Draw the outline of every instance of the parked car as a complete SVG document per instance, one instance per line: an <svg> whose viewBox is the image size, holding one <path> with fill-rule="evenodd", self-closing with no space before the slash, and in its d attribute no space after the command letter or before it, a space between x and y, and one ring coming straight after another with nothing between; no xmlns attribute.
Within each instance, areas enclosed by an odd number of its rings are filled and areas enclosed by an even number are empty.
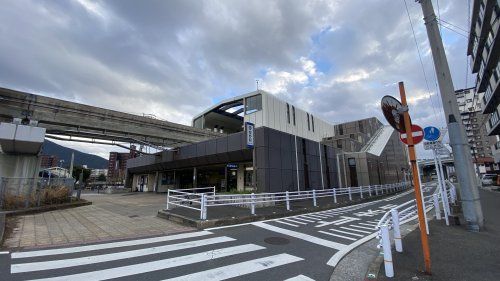
<svg viewBox="0 0 500 281"><path fill-rule="evenodd" d="M493 185L497 180L497 175L495 174L483 174L481 178L481 182L483 186L489 185Z"/></svg>

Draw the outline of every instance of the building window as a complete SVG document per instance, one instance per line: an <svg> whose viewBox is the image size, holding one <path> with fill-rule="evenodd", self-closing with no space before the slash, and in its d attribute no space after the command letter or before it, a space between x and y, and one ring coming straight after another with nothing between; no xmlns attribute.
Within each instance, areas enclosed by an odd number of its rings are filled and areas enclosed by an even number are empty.
<svg viewBox="0 0 500 281"><path fill-rule="evenodd" d="M363 125L362 121L358 121L359 126L358 124L360 132L364 132Z"/></svg>
<svg viewBox="0 0 500 281"><path fill-rule="evenodd" d="M290 107L288 103L286 104L287 108L287 119L289 125L290 123Z"/></svg>
<svg viewBox="0 0 500 281"><path fill-rule="evenodd" d="M342 141L341 140L337 140L337 148L342 148Z"/></svg>
<svg viewBox="0 0 500 281"><path fill-rule="evenodd" d="M193 123L193 127L201 129L203 129L203 122L202 118L204 117L198 117L200 118L196 118Z"/></svg>
<svg viewBox="0 0 500 281"><path fill-rule="evenodd" d="M292 110L293 120L293 124L295 127L296 123L295 108L294 105L293 107L292 105Z"/></svg>
<svg viewBox="0 0 500 281"><path fill-rule="evenodd" d="M310 131L310 122L309 113L305 113L307 114L307 121L308 131Z"/></svg>
<svg viewBox="0 0 500 281"><path fill-rule="evenodd" d="M261 94L246 98L245 103L245 114L249 114L262 110L262 97Z"/></svg>
<svg viewBox="0 0 500 281"><path fill-rule="evenodd" d="M315 130L314 119L313 115L311 115L312 126L312 130L314 133Z"/></svg>
<svg viewBox="0 0 500 281"><path fill-rule="evenodd" d="M339 135L343 135L343 126L341 125L338 126L339 130Z"/></svg>

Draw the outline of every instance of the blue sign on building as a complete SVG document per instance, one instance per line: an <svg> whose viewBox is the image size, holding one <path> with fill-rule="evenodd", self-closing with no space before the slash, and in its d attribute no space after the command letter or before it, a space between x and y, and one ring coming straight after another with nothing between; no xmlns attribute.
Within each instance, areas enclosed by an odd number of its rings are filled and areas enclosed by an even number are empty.
<svg viewBox="0 0 500 281"><path fill-rule="evenodd" d="M431 126L427 127L425 127L423 131L424 131L424 139L428 141L436 141L439 139L440 135L440 131L438 128Z"/></svg>

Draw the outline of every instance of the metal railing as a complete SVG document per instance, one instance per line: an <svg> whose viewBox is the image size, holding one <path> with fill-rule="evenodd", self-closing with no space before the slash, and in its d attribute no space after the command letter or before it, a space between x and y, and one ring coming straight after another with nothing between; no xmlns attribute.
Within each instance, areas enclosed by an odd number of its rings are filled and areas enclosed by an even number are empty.
<svg viewBox="0 0 500 281"><path fill-rule="evenodd" d="M256 205L270 203L286 203L286 210L291 211L291 202L302 200L312 200L313 206L318 207L318 198L331 198L333 203L337 203L338 197L343 196L348 197L349 201L352 201L354 195L359 195L360 199L391 193L406 189L411 185L408 183L395 183L393 184L353 187L297 191L291 191L268 193L236 194L215 194L215 186L213 191L207 192L195 192L195 189L169 190L167 194L167 211L172 205L200 211L200 220L206 220L208 207L225 206L245 206L249 207L251 215L256 215ZM200 188L205 190L208 188Z"/></svg>
<svg viewBox="0 0 500 281"><path fill-rule="evenodd" d="M384 260L384 265L387 278L388 277L393 277L394 275L391 245L391 240L390 229L393 230L392 236L394 241L395 248L397 252L403 252L403 248L400 227L401 225L416 219L418 218L416 200L413 199L395 207L388 211L384 215L379 221L376 227L378 229L378 233L377 237L380 242L377 247L382 249ZM423 204L427 236L429 233L429 229L427 219L427 213L433 209L435 210L436 219L441 220L441 212L440 203L443 204L443 208L447 225L449 225L448 218L449 210L449 206L445 206L448 202L455 203L456 199L456 188L451 182L447 181L446 182L449 188L444 187L444 191L438 184L434 193L427 196L423 196ZM443 196L443 191L447 195Z"/></svg>

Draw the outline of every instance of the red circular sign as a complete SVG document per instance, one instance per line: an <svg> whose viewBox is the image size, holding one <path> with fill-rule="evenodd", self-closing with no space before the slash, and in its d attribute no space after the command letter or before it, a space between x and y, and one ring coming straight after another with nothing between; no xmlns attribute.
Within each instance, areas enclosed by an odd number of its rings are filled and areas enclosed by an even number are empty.
<svg viewBox="0 0 500 281"><path fill-rule="evenodd" d="M423 130L420 126L412 124L412 128L413 144L415 145L419 143L423 140L424 134ZM404 143L408 145L406 133L401 133L400 136L400 140Z"/></svg>

